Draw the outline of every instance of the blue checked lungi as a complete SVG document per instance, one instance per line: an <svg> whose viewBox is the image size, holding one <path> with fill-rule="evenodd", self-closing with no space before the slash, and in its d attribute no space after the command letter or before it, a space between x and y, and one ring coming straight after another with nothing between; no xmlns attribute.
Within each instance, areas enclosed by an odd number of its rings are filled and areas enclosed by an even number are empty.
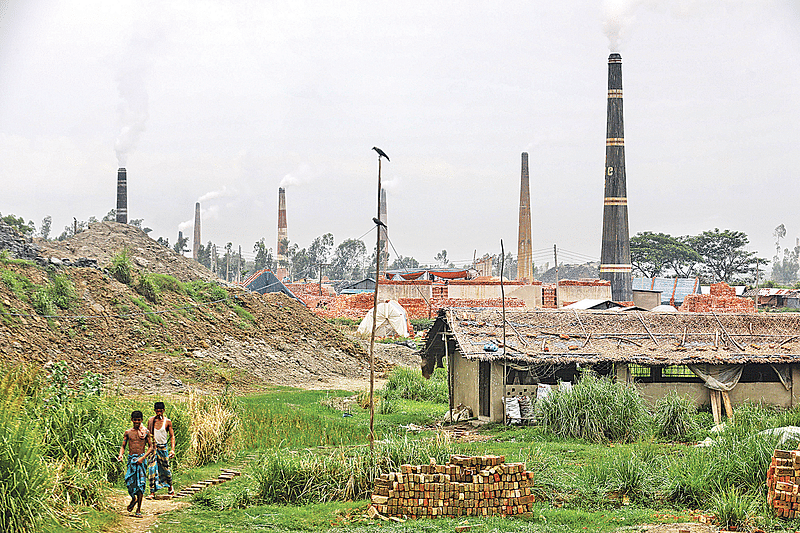
<svg viewBox="0 0 800 533"><path fill-rule="evenodd" d="M144 494L146 488L147 472L146 461L143 461L140 465L137 461L143 454L129 454L127 469L125 476L125 482L130 496L133 497L139 494Z"/></svg>
<svg viewBox="0 0 800 533"><path fill-rule="evenodd" d="M156 444L155 452L155 456L149 460L148 474L150 487L150 492L153 493L162 488L167 488L172 486L172 477L169 462L169 453L167 444Z"/></svg>

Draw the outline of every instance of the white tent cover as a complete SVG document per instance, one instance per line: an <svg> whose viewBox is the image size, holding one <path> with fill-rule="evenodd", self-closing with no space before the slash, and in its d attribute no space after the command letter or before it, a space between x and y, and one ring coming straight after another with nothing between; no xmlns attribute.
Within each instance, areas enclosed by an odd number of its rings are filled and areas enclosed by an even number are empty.
<svg viewBox="0 0 800 533"><path fill-rule="evenodd" d="M395 300L390 300L377 305L376 336L383 337L393 335L408 337L407 320L407 314L404 308ZM373 309L370 309L360 324L357 331L361 335L370 335L372 330L373 320Z"/></svg>

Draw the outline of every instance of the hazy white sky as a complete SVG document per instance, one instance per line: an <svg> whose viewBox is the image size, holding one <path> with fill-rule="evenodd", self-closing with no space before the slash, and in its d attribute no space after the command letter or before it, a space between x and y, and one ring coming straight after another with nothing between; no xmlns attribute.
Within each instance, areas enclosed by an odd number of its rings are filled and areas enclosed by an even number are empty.
<svg viewBox="0 0 800 533"><path fill-rule="evenodd" d="M315 236L331 231L336 241L361 237L373 248L372 217L377 214L377 145L390 156L381 176L388 192L388 233L399 254L430 263L442 248L458 265L501 248L516 254L521 151L530 153L533 236L536 263L552 262L552 244L558 244L560 261L599 259L602 223L608 54L613 45L622 55L630 235L644 230L689 235L715 228L746 231L754 251L770 259L774 253L773 228L784 222L789 246L800 234L800 218L795 207L800 191L800 0L559 1L453 2L409 1L116 1L0 0L0 212L39 222L50 214L56 236L73 218L101 217L115 206L116 170L122 160L128 171L128 213L174 243L180 228L191 238L195 201L203 202L202 242L241 244L246 256L261 236L275 249L278 186L286 186L289 240L305 248Z"/></svg>

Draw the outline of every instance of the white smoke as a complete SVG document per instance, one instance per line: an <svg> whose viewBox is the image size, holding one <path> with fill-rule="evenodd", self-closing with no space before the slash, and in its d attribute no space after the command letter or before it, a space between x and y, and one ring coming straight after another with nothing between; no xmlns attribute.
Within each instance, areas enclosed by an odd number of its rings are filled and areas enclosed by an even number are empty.
<svg viewBox="0 0 800 533"><path fill-rule="evenodd" d="M604 0L604 17L603 30L609 40L609 47L611 52L619 52L623 38L634 21L635 17L634 13L639 6L644 3L644 0Z"/></svg>
<svg viewBox="0 0 800 533"><path fill-rule="evenodd" d="M180 231L186 232L189 228L193 229L194 223L194 218L191 219L180 223L179 222L178 229Z"/></svg>
<svg viewBox="0 0 800 533"><path fill-rule="evenodd" d="M279 187L296 186L300 186L311 181L313 177L312 168L308 163L301 163L295 170L285 175L281 180Z"/></svg>
<svg viewBox="0 0 800 533"><path fill-rule="evenodd" d="M148 118L149 99L146 83L146 79L151 68L153 51L157 42L160 38L158 32L151 29L149 36L135 35L129 42L125 51L119 59L120 70L117 76L118 89L120 97L118 111L121 125L119 134L115 142L115 149L120 167L125 167L128 154L135 148L141 134L145 129L146 122Z"/></svg>
<svg viewBox="0 0 800 533"><path fill-rule="evenodd" d="M223 185L224 186L220 189L208 192L198 198L197 202L202 203L212 199L228 197L232 197L235 193L227 188L227 186ZM201 210L203 209L201 206Z"/></svg>

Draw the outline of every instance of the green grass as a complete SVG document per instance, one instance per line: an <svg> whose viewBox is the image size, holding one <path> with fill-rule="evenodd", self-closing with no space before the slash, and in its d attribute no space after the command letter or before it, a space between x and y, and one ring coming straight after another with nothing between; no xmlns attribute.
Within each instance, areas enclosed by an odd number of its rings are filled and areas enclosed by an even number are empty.
<svg viewBox="0 0 800 533"><path fill-rule="evenodd" d="M143 300L133 296L129 296L130 300L140 309L145 313L144 316L145 320L155 324L166 325L166 323L160 315L154 312L152 308Z"/></svg>

